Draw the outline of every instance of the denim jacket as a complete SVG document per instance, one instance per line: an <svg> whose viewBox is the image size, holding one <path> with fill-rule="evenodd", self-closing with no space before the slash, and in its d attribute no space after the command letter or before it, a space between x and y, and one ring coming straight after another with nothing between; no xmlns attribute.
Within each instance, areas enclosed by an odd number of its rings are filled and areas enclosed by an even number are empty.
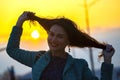
<svg viewBox="0 0 120 80"><path fill-rule="evenodd" d="M30 51L24 50L19 48L20 42L20 38L22 34L22 28L14 27L11 33L8 43L7 48L7 52L9 56L23 64L28 66L32 68L32 79L35 80L39 80L41 75L43 71L49 63L50 61L50 51L45 52L36 62L36 55L42 52L40 51ZM83 59L76 59L72 57L72 56L68 54L67 61L65 67L63 71L63 75L62 79L65 80L98 80L98 78L94 75L92 73L88 66L88 63ZM104 80L112 80L112 76L113 64L110 64L102 63L101 72L101 78L99 79Z"/></svg>

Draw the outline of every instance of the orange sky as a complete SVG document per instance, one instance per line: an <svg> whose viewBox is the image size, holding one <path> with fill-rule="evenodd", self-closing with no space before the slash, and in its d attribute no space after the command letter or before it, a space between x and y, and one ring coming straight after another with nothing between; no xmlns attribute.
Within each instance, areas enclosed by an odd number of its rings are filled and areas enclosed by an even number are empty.
<svg viewBox="0 0 120 80"><path fill-rule="evenodd" d="M79 27L80 25L80 29L81 29L85 30L86 28L85 16L85 12L83 4L84 4L83 1L85 0L0 0L0 20L0 42L6 42L8 39L9 35L19 16L23 11L32 11L36 13L36 15L40 16L41 17L47 17L51 18L58 17L62 17L64 16L71 19L76 22ZM97 0L97 2L89 8L89 15L90 29L92 30L96 28L103 28L107 30L107 28L112 28L119 27L120 29L120 1L118 0ZM40 33L41 34L45 34L45 31L41 30L41 28L39 28L39 24L38 23L36 27L34 26L33 25L31 29L29 26L29 23L26 22L24 25L24 31L23 41L28 41L28 40L34 43L37 42L33 39L32 39L30 35L33 29L38 29ZM40 41L41 40L45 37L46 37L46 35L42 35L38 40ZM96 0L87 0L88 5L89 4Z"/></svg>
<svg viewBox="0 0 120 80"><path fill-rule="evenodd" d="M85 11L84 4L84 0L0 0L0 48L5 47L7 44L8 39L13 26L15 25L18 18L20 14L24 11L31 11L35 12L37 16L44 17L53 18L58 17L62 17L64 16L71 19L76 22L80 29L87 31L86 30ZM120 66L119 64L120 58L119 60L120 45L119 47L120 41L120 30L120 0L87 0L87 3L90 4L91 2L96 1L96 3L90 7L89 8L89 18L91 34L93 36L98 40L102 42L107 42L111 44L115 47L116 51L115 55L113 57L113 62L115 65L116 66ZM25 22L24 24L24 28L23 35L21 41L21 48L32 50L47 49L48 49L47 42L48 41L44 40L47 37L45 31L40 27L38 23L37 22L35 27L33 24L31 28L30 29L29 22ZM15 65L16 74L17 73L26 73L26 71L30 71L28 69L28 67L24 67L24 66L19 64L5 54L4 55L5 51L3 51L3 54L1 51L1 60L2 65L0 65L0 73L8 68L8 66ZM79 50L80 53L77 54L73 54L77 57L82 57L88 61L88 63L90 63L89 59L89 55L85 53L88 53L86 49L82 50ZM38 30L40 34L40 38L38 39L33 39L31 36L31 32L35 29L37 29ZM95 68L100 65L100 64L97 60L98 55L96 54L94 54L94 61L96 61L95 64ZM97 50L94 50L93 49L94 53L98 53ZM74 52L77 53L77 52L78 51Z"/></svg>

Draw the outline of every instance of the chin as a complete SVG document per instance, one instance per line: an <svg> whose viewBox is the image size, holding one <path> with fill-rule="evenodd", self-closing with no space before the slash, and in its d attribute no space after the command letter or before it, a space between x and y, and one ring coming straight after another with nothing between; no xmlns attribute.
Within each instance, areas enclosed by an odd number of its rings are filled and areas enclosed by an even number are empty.
<svg viewBox="0 0 120 80"><path fill-rule="evenodd" d="M59 49L55 48L50 48L51 51L59 51Z"/></svg>
<svg viewBox="0 0 120 80"><path fill-rule="evenodd" d="M58 49L56 49L50 48L51 51L58 51Z"/></svg>

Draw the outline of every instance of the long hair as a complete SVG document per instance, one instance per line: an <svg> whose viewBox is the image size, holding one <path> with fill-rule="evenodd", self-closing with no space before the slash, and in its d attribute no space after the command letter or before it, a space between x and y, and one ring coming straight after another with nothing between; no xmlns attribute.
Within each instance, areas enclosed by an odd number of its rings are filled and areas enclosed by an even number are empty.
<svg viewBox="0 0 120 80"><path fill-rule="evenodd" d="M57 18L53 19L41 18L33 15L31 16L30 14L29 16L31 20L35 20L38 21L41 26L47 31L49 31L51 27L51 26L56 24L61 26L66 32L68 36L68 38L70 42L69 46L70 44L70 46L81 47L93 47L103 49L107 48L105 47L107 46L103 43L101 43L89 35L87 33L83 32L82 31L77 29L77 25L71 20L66 18Z"/></svg>

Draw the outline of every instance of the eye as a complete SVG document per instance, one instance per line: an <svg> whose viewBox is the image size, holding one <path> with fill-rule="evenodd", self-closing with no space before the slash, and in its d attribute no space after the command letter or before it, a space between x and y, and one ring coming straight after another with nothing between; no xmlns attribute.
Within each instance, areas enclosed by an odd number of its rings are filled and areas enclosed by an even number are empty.
<svg viewBox="0 0 120 80"><path fill-rule="evenodd" d="M58 38L64 38L64 35L58 35Z"/></svg>
<svg viewBox="0 0 120 80"><path fill-rule="evenodd" d="M59 35L58 36L59 38L63 38L63 36Z"/></svg>
<svg viewBox="0 0 120 80"><path fill-rule="evenodd" d="M54 36L54 33L53 32L49 32L49 36Z"/></svg>

